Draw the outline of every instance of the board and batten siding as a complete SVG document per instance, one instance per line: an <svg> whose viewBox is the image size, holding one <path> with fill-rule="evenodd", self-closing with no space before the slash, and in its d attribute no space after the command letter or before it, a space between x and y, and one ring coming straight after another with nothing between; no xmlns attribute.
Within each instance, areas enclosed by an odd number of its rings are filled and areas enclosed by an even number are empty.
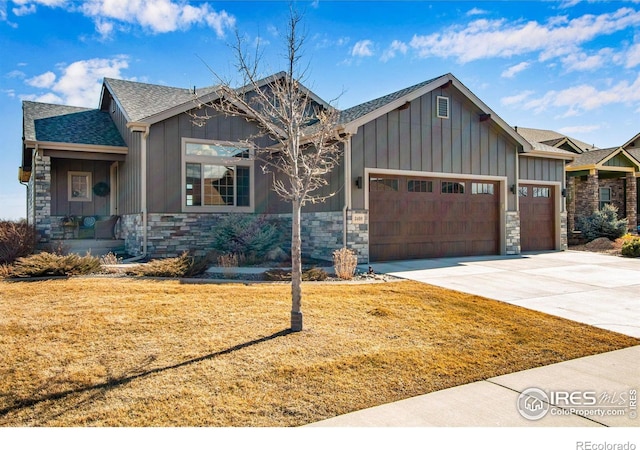
<svg viewBox="0 0 640 450"><path fill-rule="evenodd" d="M526 154L521 154L519 160L519 180L538 181L564 182L564 169L565 161L561 159L555 159L531 156L527 156Z"/></svg>
<svg viewBox="0 0 640 450"><path fill-rule="evenodd" d="M112 98L109 107L109 112L116 126L124 140L128 148L126 160L118 163L118 215L136 214L141 212L141 152L142 132L132 132L127 126L127 119L121 109L119 109Z"/></svg>
<svg viewBox="0 0 640 450"><path fill-rule="evenodd" d="M352 168L351 175L353 180L364 176L365 168L374 168L396 170L407 170L431 173L476 175L507 177L508 186L516 183L516 172L518 143L491 120L480 122L481 110L454 87L436 89L411 101L407 108L394 110L359 127L357 132L351 139ZM444 96L450 98L450 119L441 119L436 116L436 96ZM352 205L353 209L365 209L364 189L353 189ZM515 210L515 195L508 193L508 210Z"/></svg>
<svg viewBox="0 0 640 450"><path fill-rule="evenodd" d="M92 186L99 182L104 182L109 183L110 171L111 162L105 161L58 158L52 158L51 173L51 216L64 216L68 215L81 216L108 215L110 211L110 199L109 195L102 197L92 194L92 201L69 201L68 192L68 174L70 171L91 173L92 181Z"/></svg>
<svg viewBox="0 0 640 450"><path fill-rule="evenodd" d="M256 125L238 117L229 117L209 111L211 117L203 127L196 126L188 114L180 114L152 125L150 129L148 145L148 180L148 209L150 213L182 213L181 197L182 189L182 138L238 142L249 138L259 133ZM272 174L263 174L258 160L254 167L252 183L255 190L255 213L274 212L282 208L272 203L278 200L269 192L271 184ZM270 144L270 140L266 137L258 140L255 144L265 147Z"/></svg>

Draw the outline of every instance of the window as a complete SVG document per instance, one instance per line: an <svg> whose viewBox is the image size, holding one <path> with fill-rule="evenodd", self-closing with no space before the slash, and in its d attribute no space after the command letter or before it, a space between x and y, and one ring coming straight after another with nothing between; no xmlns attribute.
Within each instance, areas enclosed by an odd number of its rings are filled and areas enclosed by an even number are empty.
<svg viewBox="0 0 640 450"><path fill-rule="evenodd" d="M443 194L447 193L464 194L465 184L464 182L455 182L443 181L441 187L441 191Z"/></svg>
<svg viewBox="0 0 640 450"><path fill-rule="evenodd" d="M437 114L436 114L438 118L449 119L449 98L447 97L437 96L437 104L436 106Z"/></svg>
<svg viewBox="0 0 640 450"><path fill-rule="evenodd" d="M408 180L407 185L407 192L418 192L429 193L433 192L433 182L426 180Z"/></svg>
<svg viewBox="0 0 640 450"><path fill-rule="evenodd" d="M599 208L602 209L605 205L610 204L611 204L611 188L599 188Z"/></svg>
<svg viewBox="0 0 640 450"><path fill-rule="evenodd" d="M471 195L481 194L494 195L494 184L490 183L472 183L472 190Z"/></svg>
<svg viewBox="0 0 640 450"><path fill-rule="evenodd" d="M92 200L91 187L91 172L76 172L70 171L68 174L68 201L74 201L87 202Z"/></svg>
<svg viewBox="0 0 640 450"><path fill-rule="evenodd" d="M253 165L251 150L246 144L209 141L185 141L183 145L184 171L184 192L183 201L188 210L222 211L231 208L244 208L248 210L252 207L251 194L251 176Z"/></svg>
<svg viewBox="0 0 640 450"><path fill-rule="evenodd" d="M518 196L521 197L527 197L528 195L528 187L525 187L522 186L518 187Z"/></svg>
<svg viewBox="0 0 640 450"><path fill-rule="evenodd" d="M370 191L399 191L399 180L396 178L370 177Z"/></svg>
<svg viewBox="0 0 640 450"><path fill-rule="evenodd" d="M533 187L533 197L536 198L536 197L540 198L544 197L546 198L550 197L550 188L546 187Z"/></svg>

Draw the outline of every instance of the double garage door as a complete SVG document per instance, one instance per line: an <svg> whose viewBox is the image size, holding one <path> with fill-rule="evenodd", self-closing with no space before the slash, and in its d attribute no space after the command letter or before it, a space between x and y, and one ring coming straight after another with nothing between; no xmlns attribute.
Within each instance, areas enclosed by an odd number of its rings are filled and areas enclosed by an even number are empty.
<svg viewBox="0 0 640 450"><path fill-rule="evenodd" d="M498 254L500 250L500 203L499 182L485 181L429 178L389 175L370 175L369 188L370 259L374 261L476 255Z"/></svg>

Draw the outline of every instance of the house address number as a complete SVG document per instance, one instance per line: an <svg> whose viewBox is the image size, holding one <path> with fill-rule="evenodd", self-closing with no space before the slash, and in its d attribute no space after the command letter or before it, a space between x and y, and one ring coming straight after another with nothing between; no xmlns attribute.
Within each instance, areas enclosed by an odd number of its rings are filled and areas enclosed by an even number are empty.
<svg viewBox="0 0 640 450"><path fill-rule="evenodd" d="M352 216L352 221L351 219L352 224L365 224L366 222L366 214L358 213L353 213Z"/></svg>

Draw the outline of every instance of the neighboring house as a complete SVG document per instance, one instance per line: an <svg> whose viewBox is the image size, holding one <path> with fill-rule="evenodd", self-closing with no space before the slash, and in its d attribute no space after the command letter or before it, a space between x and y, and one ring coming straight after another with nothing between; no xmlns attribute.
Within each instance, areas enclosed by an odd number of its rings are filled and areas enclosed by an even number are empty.
<svg viewBox="0 0 640 450"><path fill-rule="evenodd" d="M346 137L341 164L329 175L327 191L338 193L325 202L306 206L303 210L303 254L330 260L332 251L345 245L357 251L360 262L446 256L516 254L528 250L566 249L566 214L562 192L565 185L564 164L576 155L547 145L534 147L451 74L447 74L342 111L337 131ZM242 143L259 132L254 123L209 111L210 116L197 125L193 119L196 95L190 90L106 78L97 110L24 102L24 141L21 180L28 183L29 222L34 224L44 246L67 237L65 217L76 216L80 225L90 229L94 222L119 217L114 236L122 239L128 254L154 257L173 256L190 249L203 253L212 247L214 226L222 215L237 213L259 214L289 224L291 207L271 190L272 175L263 173L254 157L254 148L268 148L273 142L267 135L253 141L253 146ZM215 87L196 91L199 102L216 101ZM318 108L330 108L324 101L306 89ZM282 74L265 79L264 86Z"/></svg>
<svg viewBox="0 0 640 450"><path fill-rule="evenodd" d="M518 132L535 145L543 143L575 153L575 158L566 165L567 187L568 230L573 233L578 218L588 216L606 204L612 204L617 208L619 217L626 217L629 221L629 231L636 231L638 226L638 187L637 178L640 174L640 133L620 147L600 149L552 131L518 128Z"/></svg>

